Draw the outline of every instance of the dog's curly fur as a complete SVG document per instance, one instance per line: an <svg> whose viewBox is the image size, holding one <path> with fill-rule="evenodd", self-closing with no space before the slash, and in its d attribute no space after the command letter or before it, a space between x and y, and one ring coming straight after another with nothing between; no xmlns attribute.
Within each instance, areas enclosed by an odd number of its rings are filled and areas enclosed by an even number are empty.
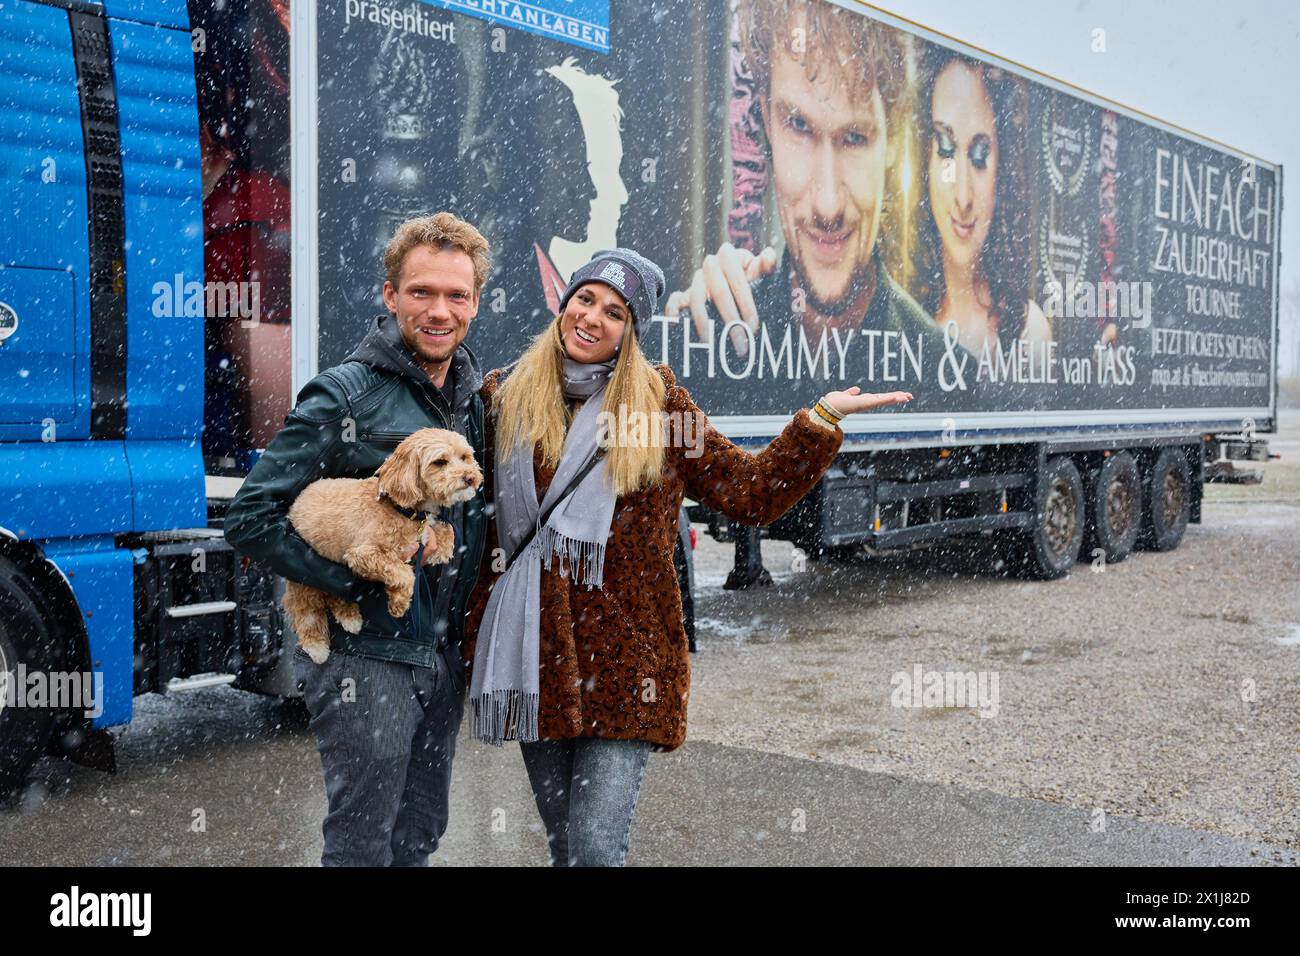
<svg viewBox="0 0 1300 956"><path fill-rule="evenodd" d="M314 551L331 560L348 565L359 577L383 583L387 594L389 614L397 618L406 613L411 601L416 578L411 560L427 530L424 564L444 564L454 556L455 531L443 521L421 522L401 514L393 505L430 512L473 497L482 482L482 473L466 440L453 431L429 428L416 431L402 441L370 479L323 479L310 483L298 496L287 514L295 530ZM363 622L359 607L318 589L287 580L282 605L302 647L316 663L323 663L329 656L328 612L350 633L359 633Z"/></svg>

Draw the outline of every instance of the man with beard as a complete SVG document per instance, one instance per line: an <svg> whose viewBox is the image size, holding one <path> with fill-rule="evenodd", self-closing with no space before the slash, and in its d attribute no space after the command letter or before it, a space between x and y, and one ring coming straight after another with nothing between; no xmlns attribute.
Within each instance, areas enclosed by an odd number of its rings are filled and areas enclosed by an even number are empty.
<svg viewBox="0 0 1300 956"><path fill-rule="evenodd" d="M708 336L707 320L745 324L757 336L763 321L771 326L789 320L815 350L824 333L836 335L836 344L865 359L865 343L850 345L851 340L875 331L903 333L912 351L923 351L924 369L931 369L944 347L939 328L885 270L877 249L888 162L888 109L902 81L903 66L890 27L823 2L805 4L794 0L739 0L740 45L751 74L766 142L773 192L787 246L781 260L770 246L757 255L728 243L706 258L687 290L674 292L664 310L671 317L689 308L698 338ZM739 354L746 354L750 340L738 326L728 336ZM859 364L850 377L864 374Z"/></svg>
<svg viewBox="0 0 1300 956"><path fill-rule="evenodd" d="M224 519L225 538L234 548L282 576L358 605L364 622L355 634L330 617L330 656L318 664L300 648L294 654L294 668L320 752L328 810L322 825L324 866L426 866L448 826L452 766L467 682L461 646L467 602L477 579L488 524L482 493L449 507L439 516L454 528L458 555L446 564L418 564L410 607L400 619L390 615L384 587L315 552L293 529L287 513L300 492L315 479L370 477L405 437L424 428L450 429L465 437L481 461L486 438L479 363L464 342L490 268L489 244L473 225L446 211L402 222L385 248L383 297L387 313L370 320L368 332L345 361L320 373L301 389L298 402L242 484ZM384 498L397 514L423 522L429 517Z"/></svg>

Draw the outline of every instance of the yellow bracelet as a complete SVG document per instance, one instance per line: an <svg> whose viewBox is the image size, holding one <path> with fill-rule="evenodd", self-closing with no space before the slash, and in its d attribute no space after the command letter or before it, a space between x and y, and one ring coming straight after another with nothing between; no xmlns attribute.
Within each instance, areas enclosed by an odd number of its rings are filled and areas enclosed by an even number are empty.
<svg viewBox="0 0 1300 956"><path fill-rule="evenodd" d="M823 398L818 400L815 407L834 424L836 424L845 417L833 409Z"/></svg>
<svg viewBox="0 0 1300 956"><path fill-rule="evenodd" d="M812 423L818 428L834 432L838 427L820 414L810 411L809 418Z"/></svg>
<svg viewBox="0 0 1300 956"><path fill-rule="evenodd" d="M824 411L820 403L813 407L813 411L817 416L820 419L832 428L838 427L838 420L831 417Z"/></svg>

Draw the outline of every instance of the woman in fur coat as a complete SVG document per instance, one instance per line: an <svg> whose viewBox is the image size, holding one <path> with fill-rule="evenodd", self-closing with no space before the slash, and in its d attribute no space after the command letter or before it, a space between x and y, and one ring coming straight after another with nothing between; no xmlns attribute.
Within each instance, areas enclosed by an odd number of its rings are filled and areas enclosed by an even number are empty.
<svg viewBox="0 0 1300 956"><path fill-rule="evenodd" d="M469 615L465 653L472 677L469 693L476 736L492 742L518 739L555 865L622 865L648 753L676 749L685 739L690 669L673 553L684 494L744 525L765 525L777 519L811 489L831 463L843 439L840 417L910 400L909 393L860 394L858 388L832 392L794 418L765 449L751 456L713 428L666 366L651 366L640 347L665 284L660 267L629 249L601 250L569 280L556 317L513 366L486 375L482 394L488 410L485 480L491 492L494 527Z"/></svg>

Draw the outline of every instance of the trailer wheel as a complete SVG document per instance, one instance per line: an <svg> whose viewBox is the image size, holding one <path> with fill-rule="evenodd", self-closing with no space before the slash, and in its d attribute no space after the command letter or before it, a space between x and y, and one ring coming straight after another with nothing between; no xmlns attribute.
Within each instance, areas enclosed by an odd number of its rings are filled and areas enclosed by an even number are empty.
<svg viewBox="0 0 1300 956"><path fill-rule="evenodd" d="M1190 516L1190 475L1186 458L1180 448L1166 448L1160 452L1145 484L1142 544L1149 550L1169 551L1178 547L1184 535Z"/></svg>
<svg viewBox="0 0 1300 956"><path fill-rule="evenodd" d="M1084 552L1085 559L1100 547L1107 563L1116 563L1124 560L1133 550L1141 529L1142 517L1142 484L1136 461L1128 451L1119 451L1104 460L1101 466L1090 473L1088 484L1088 510Z"/></svg>
<svg viewBox="0 0 1300 956"><path fill-rule="evenodd" d="M1000 551L1009 570L1026 577L1044 580L1060 578L1067 574L1077 560L1083 539L1085 518L1083 485L1078 470L1068 457L1058 456L1047 460L1038 477L1034 506L1034 525L1028 533L1021 532L1003 540Z"/></svg>
<svg viewBox="0 0 1300 956"><path fill-rule="evenodd" d="M19 566L0 556L0 800L14 796L23 786L34 763L46 753L59 722L59 711L49 706L19 706L18 680L20 664L26 673L41 672L47 675L63 670L65 654L60 631L53 623L53 616L46 613L39 590Z"/></svg>

